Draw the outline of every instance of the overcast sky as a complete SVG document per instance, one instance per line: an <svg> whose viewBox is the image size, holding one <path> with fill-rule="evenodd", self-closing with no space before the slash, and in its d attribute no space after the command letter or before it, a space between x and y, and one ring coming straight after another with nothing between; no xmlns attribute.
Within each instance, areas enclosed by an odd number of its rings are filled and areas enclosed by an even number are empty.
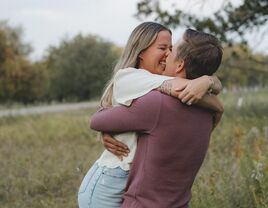
<svg viewBox="0 0 268 208"><path fill-rule="evenodd" d="M132 16L136 13L136 4L139 0L44 0L0 0L0 20L8 20L12 26L22 25L24 32L24 40L32 45L34 50L31 56L34 59L39 59L50 45L56 45L66 36L70 38L79 33L86 34L96 34L123 47L132 30L141 22ZM202 16L210 14L221 6L224 0L207 0L206 4L202 4L203 0L180 0L178 5L182 10L193 12ZM261 39L261 43L255 41L252 35L250 35L250 45L258 51L262 51L268 53L268 40L267 36ZM178 39L184 29L179 29L173 32L173 40ZM165 0L165 7L170 7L171 1ZM232 0L233 3L237 5L242 2L240 0ZM254 36L260 36L257 32Z"/></svg>

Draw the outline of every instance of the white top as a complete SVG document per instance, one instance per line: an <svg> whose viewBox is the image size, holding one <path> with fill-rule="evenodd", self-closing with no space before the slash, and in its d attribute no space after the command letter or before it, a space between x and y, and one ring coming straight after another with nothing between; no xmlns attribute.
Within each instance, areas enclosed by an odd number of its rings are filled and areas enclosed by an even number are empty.
<svg viewBox="0 0 268 208"><path fill-rule="evenodd" d="M175 77L171 77L153 74L146 70L142 69L130 68L125 69L120 69L116 74L114 80L113 95L112 102L113 106L123 105L130 106L133 100L142 96L146 94L152 90L160 87L165 80L169 80ZM115 138L128 146L130 151L127 157L124 157L122 162L113 154L106 150L102 153L101 157L96 162L101 166L105 166L111 168L121 167L124 170L129 170L134 157L137 145L137 137L135 132L128 132L116 135Z"/></svg>

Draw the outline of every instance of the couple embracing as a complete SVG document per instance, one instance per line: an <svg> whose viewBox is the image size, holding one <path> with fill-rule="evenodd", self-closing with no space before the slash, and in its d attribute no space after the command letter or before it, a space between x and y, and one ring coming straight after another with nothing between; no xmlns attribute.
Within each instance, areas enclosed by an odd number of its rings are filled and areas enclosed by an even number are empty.
<svg viewBox="0 0 268 208"><path fill-rule="evenodd" d="M187 29L180 40L172 47L171 38L172 34L170 30L161 24L150 22L144 22L136 27L131 34L124 50L114 69L114 73L101 98L101 109L92 116L90 124L91 128L102 133L106 149L101 156L90 169L84 178L78 192L79 208L187 208L191 197L191 188L197 173L201 166L207 151L211 132L220 120L223 110L222 105L216 95L221 91L221 84L217 77L212 75L220 65L222 57L222 48L218 39L209 34Z"/></svg>

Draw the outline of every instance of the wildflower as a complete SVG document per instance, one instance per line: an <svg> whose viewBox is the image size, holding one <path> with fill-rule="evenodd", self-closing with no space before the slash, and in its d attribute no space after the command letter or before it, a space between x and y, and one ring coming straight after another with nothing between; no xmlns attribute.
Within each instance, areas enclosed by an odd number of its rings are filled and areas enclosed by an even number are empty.
<svg viewBox="0 0 268 208"><path fill-rule="evenodd" d="M239 97L237 104L237 108L240 109L242 107L243 101L243 97Z"/></svg>
<svg viewBox="0 0 268 208"><path fill-rule="evenodd" d="M264 176L263 171L263 164L259 162L257 162L255 166L255 168L256 169L252 170L251 177L252 178L258 181L261 181Z"/></svg>

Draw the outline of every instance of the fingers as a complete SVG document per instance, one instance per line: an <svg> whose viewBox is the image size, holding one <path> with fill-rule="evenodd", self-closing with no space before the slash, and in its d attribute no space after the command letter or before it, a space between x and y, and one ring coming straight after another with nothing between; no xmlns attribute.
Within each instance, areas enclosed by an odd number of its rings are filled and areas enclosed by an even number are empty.
<svg viewBox="0 0 268 208"><path fill-rule="evenodd" d="M186 105L191 105L197 103L201 98L199 96L195 96L195 95L188 93L190 94L184 95L186 96L182 98L181 101L182 102L188 104ZM179 94L178 98L182 97L180 95Z"/></svg>
<svg viewBox="0 0 268 208"><path fill-rule="evenodd" d="M187 85L182 85L178 87L174 90L178 92L179 91L180 91L184 90Z"/></svg>
<svg viewBox="0 0 268 208"><path fill-rule="evenodd" d="M192 94L188 94L184 96L181 100L183 103L188 103L193 97L193 95Z"/></svg>
<svg viewBox="0 0 268 208"><path fill-rule="evenodd" d="M106 133L104 133L102 139L104 147L110 152L115 155L121 160L123 160L123 156L127 157L129 152L129 148L123 143L117 140L110 135Z"/></svg>
<svg viewBox="0 0 268 208"><path fill-rule="evenodd" d="M188 102L187 100L187 105L191 105L196 103L197 101L193 96Z"/></svg>
<svg viewBox="0 0 268 208"><path fill-rule="evenodd" d="M129 154L123 151L121 151L115 148L107 148L107 150L118 157L124 157L122 156L127 157L128 155Z"/></svg>
<svg viewBox="0 0 268 208"><path fill-rule="evenodd" d="M182 101L182 99L184 99L189 93L190 92L186 89L185 89L179 94L178 98Z"/></svg>
<svg viewBox="0 0 268 208"><path fill-rule="evenodd" d="M127 154L124 154L117 151L116 149L108 148L107 150L113 154L117 157L118 157L118 159L122 161L124 156L125 156L126 158Z"/></svg>
<svg viewBox="0 0 268 208"><path fill-rule="evenodd" d="M117 147L122 149L129 150L128 146L121 142L115 139L110 135L105 133L104 135L103 133L103 143L108 143L114 146L118 146Z"/></svg>
<svg viewBox="0 0 268 208"><path fill-rule="evenodd" d="M127 155L129 152L129 150L119 147L110 143L104 143L104 147L111 152L117 154L127 156Z"/></svg>

